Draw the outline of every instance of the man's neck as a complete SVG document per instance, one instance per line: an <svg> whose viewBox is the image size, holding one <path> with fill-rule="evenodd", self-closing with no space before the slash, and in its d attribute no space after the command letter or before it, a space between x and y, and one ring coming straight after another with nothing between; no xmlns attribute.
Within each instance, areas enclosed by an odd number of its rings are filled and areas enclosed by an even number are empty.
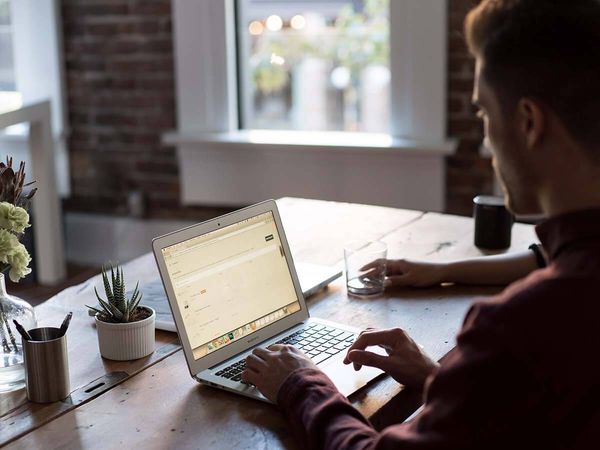
<svg viewBox="0 0 600 450"><path fill-rule="evenodd" d="M542 210L547 217L551 217L566 213L571 212L589 209L600 209L600 170L585 170L578 173L563 173L561 179L558 175L554 178L554 182L550 180L547 187L542 193L540 197L540 203Z"/></svg>

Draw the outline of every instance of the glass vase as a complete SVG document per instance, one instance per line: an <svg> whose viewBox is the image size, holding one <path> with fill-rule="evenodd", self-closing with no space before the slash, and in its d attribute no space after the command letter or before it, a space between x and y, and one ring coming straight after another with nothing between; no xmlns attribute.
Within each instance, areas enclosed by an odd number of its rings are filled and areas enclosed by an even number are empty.
<svg viewBox="0 0 600 450"><path fill-rule="evenodd" d="M8 392L24 388L25 382L21 336L16 329L13 320L16 319L26 331L37 327L37 323L33 307L23 300L8 294L6 288L4 274L0 273L0 393Z"/></svg>

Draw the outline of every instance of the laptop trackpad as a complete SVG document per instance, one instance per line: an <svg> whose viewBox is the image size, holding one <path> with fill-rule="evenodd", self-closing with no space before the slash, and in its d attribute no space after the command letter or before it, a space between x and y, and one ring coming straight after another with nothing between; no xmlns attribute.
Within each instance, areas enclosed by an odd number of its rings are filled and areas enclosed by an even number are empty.
<svg viewBox="0 0 600 450"><path fill-rule="evenodd" d="M347 397L363 387L376 377L385 372L376 368L364 366L358 371L355 371L353 364L343 365L343 356L334 360L329 363L319 367L333 382L340 392ZM387 356L387 353L381 347L370 347L369 351Z"/></svg>

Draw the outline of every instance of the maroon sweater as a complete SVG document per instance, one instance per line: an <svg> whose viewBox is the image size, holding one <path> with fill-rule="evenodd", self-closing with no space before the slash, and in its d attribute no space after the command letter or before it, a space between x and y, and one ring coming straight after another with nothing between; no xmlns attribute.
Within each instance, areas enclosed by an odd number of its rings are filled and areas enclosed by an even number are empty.
<svg viewBox="0 0 600 450"><path fill-rule="evenodd" d="M467 314L455 348L427 383L424 409L413 422L392 426L379 432L339 393L328 378L318 370L302 369L291 374L285 381L277 398L296 435L311 448L344 449L553 449L600 449L600 370L597 360L600 348L600 209L572 213L552 218L536 228L549 259L548 267L534 272L525 279L511 285L493 299L476 302Z"/></svg>

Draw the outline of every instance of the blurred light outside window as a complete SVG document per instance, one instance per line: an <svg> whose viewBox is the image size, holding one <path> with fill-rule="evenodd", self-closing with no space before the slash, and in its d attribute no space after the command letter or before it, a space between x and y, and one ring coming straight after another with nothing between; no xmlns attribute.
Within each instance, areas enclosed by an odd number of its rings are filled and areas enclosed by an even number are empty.
<svg viewBox="0 0 600 450"><path fill-rule="evenodd" d="M389 132L390 108L389 27L389 0L238 0L237 11L239 81L241 114L241 128L252 129L307 130L317 131Z"/></svg>
<svg viewBox="0 0 600 450"><path fill-rule="evenodd" d="M10 15L10 0L0 0L0 91L14 91L15 87L13 55L12 33Z"/></svg>
<svg viewBox="0 0 600 450"><path fill-rule="evenodd" d="M0 112L19 108L21 105L21 95L16 90L13 50L12 27L10 13L10 0L0 0Z"/></svg>

